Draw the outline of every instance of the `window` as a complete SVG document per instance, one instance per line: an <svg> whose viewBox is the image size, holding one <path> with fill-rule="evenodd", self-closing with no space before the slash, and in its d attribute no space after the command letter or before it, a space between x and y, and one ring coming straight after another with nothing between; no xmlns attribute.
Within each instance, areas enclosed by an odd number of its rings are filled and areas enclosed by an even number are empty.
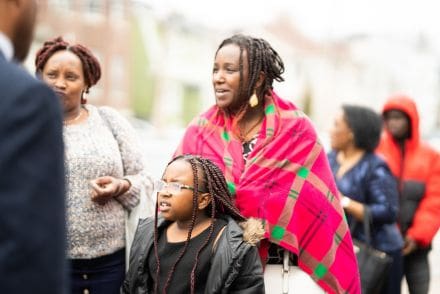
<svg viewBox="0 0 440 294"><path fill-rule="evenodd" d="M124 59L119 55L113 55L110 60L110 69L109 73L110 77L110 90L112 94L116 100L123 101L126 97L125 89L124 88L126 76L125 75L125 66Z"/></svg>
<svg viewBox="0 0 440 294"><path fill-rule="evenodd" d="M99 14L103 12L102 1L96 0L89 0L85 1L85 11L92 14Z"/></svg>
<svg viewBox="0 0 440 294"><path fill-rule="evenodd" d="M110 9L109 7L110 14L110 18L113 19L120 19L124 18L125 13L125 9L124 0L110 0Z"/></svg>
<svg viewBox="0 0 440 294"><path fill-rule="evenodd" d="M70 0L49 0L48 3L49 7L54 7L55 9L70 10L72 9L72 1Z"/></svg>

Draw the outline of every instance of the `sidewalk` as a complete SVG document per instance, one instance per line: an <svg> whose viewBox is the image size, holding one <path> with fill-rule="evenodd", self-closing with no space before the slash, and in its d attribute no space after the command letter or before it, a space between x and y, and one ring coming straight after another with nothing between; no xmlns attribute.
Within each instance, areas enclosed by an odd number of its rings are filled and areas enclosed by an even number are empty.
<svg viewBox="0 0 440 294"><path fill-rule="evenodd" d="M440 293L440 267L438 266L440 263L440 233L437 233L437 234L433 242L433 249L430 253L429 258L431 274L429 294ZM407 294L409 293L406 286L406 282L404 281L402 285L402 294Z"/></svg>

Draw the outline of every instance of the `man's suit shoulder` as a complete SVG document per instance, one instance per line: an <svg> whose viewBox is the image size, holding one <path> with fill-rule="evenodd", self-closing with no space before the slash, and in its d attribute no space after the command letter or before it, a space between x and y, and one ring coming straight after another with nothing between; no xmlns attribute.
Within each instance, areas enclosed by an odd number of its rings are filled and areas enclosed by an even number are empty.
<svg viewBox="0 0 440 294"><path fill-rule="evenodd" d="M42 98L45 103L52 102L45 99L51 98L55 95L43 82L36 79L18 65L0 59L0 88L2 93L1 95L0 104L6 105L13 102L10 100L16 100L24 96L33 95L34 99Z"/></svg>

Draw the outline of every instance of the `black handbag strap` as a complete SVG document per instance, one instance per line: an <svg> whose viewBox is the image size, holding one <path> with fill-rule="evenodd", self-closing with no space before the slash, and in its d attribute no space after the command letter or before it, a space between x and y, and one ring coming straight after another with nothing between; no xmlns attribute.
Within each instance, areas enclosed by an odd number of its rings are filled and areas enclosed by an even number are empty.
<svg viewBox="0 0 440 294"><path fill-rule="evenodd" d="M369 210L368 206L364 205L364 212L363 225L365 237L365 241L370 247L371 245L371 232L370 228L371 216L370 208Z"/></svg>
<svg viewBox="0 0 440 294"><path fill-rule="evenodd" d="M357 220L352 223L349 227L350 229L350 233L353 234L355 228L362 223L363 227L363 229L365 237L365 243L370 246L371 246L371 230L370 225L372 221L371 214L371 212L367 205L363 204L364 209L364 213L363 220L362 222L357 221Z"/></svg>

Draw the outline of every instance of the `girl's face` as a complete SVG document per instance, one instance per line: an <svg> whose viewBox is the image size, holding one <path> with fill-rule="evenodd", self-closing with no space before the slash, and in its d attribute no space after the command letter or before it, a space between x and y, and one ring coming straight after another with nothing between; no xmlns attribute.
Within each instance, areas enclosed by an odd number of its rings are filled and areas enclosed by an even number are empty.
<svg viewBox="0 0 440 294"><path fill-rule="evenodd" d="M343 111L341 111L335 116L334 123L330 131L330 138L331 148L338 151L343 150L350 144L354 143L354 136L345 119Z"/></svg>
<svg viewBox="0 0 440 294"><path fill-rule="evenodd" d="M215 91L216 103L220 108L227 109L234 111L238 110L244 102L241 96L240 89L240 67L239 63L240 57L240 49L238 45L232 44L228 44L219 49L215 57L213 68L213 74L212 78L214 90ZM243 80L248 81L248 70L247 53L244 49L242 57L243 61Z"/></svg>
<svg viewBox="0 0 440 294"><path fill-rule="evenodd" d="M64 50L54 53L47 61L42 72L42 78L57 94L61 98L63 107L65 113L76 110L80 107L82 94L86 88L83 71L82 63L79 57L70 51Z"/></svg>
<svg viewBox="0 0 440 294"><path fill-rule="evenodd" d="M161 181L167 184L173 184L173 186L174 187L163 187L162 191L158 191L157 197L160 213L166 220L182 222L191 222L193 206L193 200L194 194L193 190L194 178L193 171L190 163L184 160L176 160L167 167ZM199 198L197 202L198 208L196 213L198 218L203 212L207 205L206 203L206 193L203 194L199 192ZM176 189L177 185L174 184L180 184L180 189Z"/></svg>

